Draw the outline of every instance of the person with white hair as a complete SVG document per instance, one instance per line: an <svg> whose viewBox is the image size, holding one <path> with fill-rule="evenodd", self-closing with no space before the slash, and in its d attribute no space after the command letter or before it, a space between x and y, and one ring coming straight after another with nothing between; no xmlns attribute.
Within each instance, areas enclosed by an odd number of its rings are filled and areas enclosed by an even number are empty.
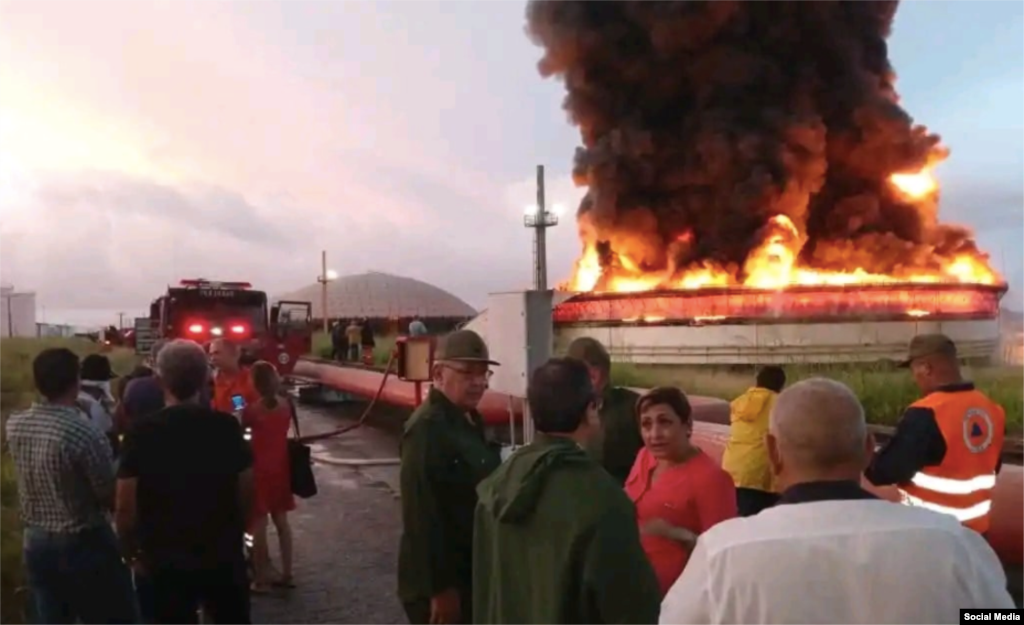
<svg viewBox="0 0 1024 625"><path fill-rule="evenodd" d="M200 403L201 393L208 380L208 361L204 349L194 341L176 340L166 343L157 356L156 374L164 391L164 408L137 421L125 438L118 475L115 520L126 558L149 577L153 619L159 623L194 623L200 605L216 623L250 623L248 580L242 540L252 501L252 455L238 420L232 415L210 409Z"/></svg>
<svg viewBox="0 0 1024 625"><path fill-rule="evenodd" d="M726 521L701 534L685 570L663 600L660 623L960 623L960 609L1011 609L1015 606L1006 588L1006 577L995 553L979 534L962 526L954 517L882 500L860 487L860 476L872 457L874 445L859 400L847 386L832 380L816 378L802 381L781 392L770 415L767 443L769 461L781 494L779 504L754 516Z"/></svg>

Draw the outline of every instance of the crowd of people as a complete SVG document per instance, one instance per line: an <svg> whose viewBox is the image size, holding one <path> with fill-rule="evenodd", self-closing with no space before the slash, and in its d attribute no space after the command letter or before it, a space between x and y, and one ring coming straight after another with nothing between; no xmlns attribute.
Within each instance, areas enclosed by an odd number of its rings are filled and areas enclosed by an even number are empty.
<svg viewBox="0 0 1024 625"><path fill-rule="evenodd" d="M348 322L339 319L332 324L330 335L332 350L332 359L341 362L348 362L372 364L373 360L373 353L376 343L374 330L369 319L353 319Z"/></svg>
<svg viewBox="0 0 1024 625"><path fill-rule="evenodd" d="M495 365L481 336L462 329L443 338L437 347L432 390L406 423L401 444L402 532L397 592L411 623L959 623L961 609L1014 608L1000 561L985 539L1005 428L1005 411L962 377L954 344L943 335L921 335L912 340L905 365L923 396L906 410L891 439L877 449L858 397L841 382L824 378L805 379L786 387L785 371L777 366L762 367L753 386L730 404L730 434L720 463L693 443L693 407L684 392L674 387L655 388L642 395L610 385L610 358L604 346L590 337L575 340L564 358L554 358L531 373L526 402L537 435L502 462L498 447L487 439L478 407ZM899 489L901 503L883 500L862 486L862 480Z"/></svg>
<svg viewBox="0 0 1024 625"><path fill-rule="evenodd" d="M483 339L468 329L444 335L436 346L432 388L403 428L400 473L402 528L398 566L398 594L410 623L959 623L961 608L1014 608L1000 562L986 540L1005 427L1005 411L963 378L954 343L942 335L915 336L904 365L923 393L905 412L890 440L878 447L866 424L863 406L851 390L833 379L811 378L788 385L783 368L768 365L758 370L753 386L730 403L729 436L720 462L694 442L694 405L679 387L658 387L642 394L610 384L611 358L601 342L583 337L530 375L525 406L537 434L503 460L500 444L488 439L478 408L496 366ZM115 374L102 354L80 359L68 349L44 349L32 364L40 400L8 420L7 439L17 473L24 532L24 560L36 622L185 623L189 622L250 623L250 595L293 588L293 541L288 515L294 508L287 435L297 417L274 366L264 361L243 368L238 346L220 338L206 348L188 340L156 343L148 361L112 389ZM888 502L862 487L862 483L897 486L901 502ZM277 529L280 571L272 563L268 542L268 525ZM251 555L243 549L245 532L252 534Z"/></svg>
<svg viewBox="0 0 1024 625"><path fill-rule="evenodd" d="M26 410L12 415L7 424L7 442L15 465L24 534L24 559L33 621L43 623L197 623L201 610L208 622L250 623L250 595L294 587L292 535L287 515L295 506L291 485L287 436L296 414L273 364L262 362L243 368L237 344L220 338L206 348L188 339L155 343L148 359L112 390L113 372L105 355L91 355L82 360L67 348L44 349L33 361L33 379L41 399ZM271 522L276 527L280 550L280 572L271 564L266 531ZM247 531L254 545L249 558L244 547Z"/></svg>
<svg viewBox="0 0 1024 625"><path fill-rule="evenodd" d="M348 320L336 320L331 326L330 336L331 344L331 359L340 362L351 362L372 365L376 343L374 327L368 318ZM419 317L415 317L409 322L407 335L413 337L428 336L428 330L426 325Z"/></svg>

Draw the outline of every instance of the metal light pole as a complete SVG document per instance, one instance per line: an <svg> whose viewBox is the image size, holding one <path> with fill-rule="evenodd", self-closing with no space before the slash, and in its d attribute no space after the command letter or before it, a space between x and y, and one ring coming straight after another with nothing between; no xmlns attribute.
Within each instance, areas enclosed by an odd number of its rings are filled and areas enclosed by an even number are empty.
<svg viewBox="0 0 1024 625"><path fill-rule="evenodd" d="M535 206L528 207L524 216L524 226L534 230L534 257L533 261L534 275L534 289L540 291L547 291L546 228L558 225L558 215L554 212L547 210L545 203L544 174L544 165L537 165L537 202Z"/></svg>
<svg viewBox="0 0 1024 625"><path fill-rule="evenodd" d="M328 293L327 285L338 277L335 271L327 269L327 260L326 251L324 250L321 255L321 272L317 279L321 286L321 309L323 329L325 333L329 332Z"/></svg>

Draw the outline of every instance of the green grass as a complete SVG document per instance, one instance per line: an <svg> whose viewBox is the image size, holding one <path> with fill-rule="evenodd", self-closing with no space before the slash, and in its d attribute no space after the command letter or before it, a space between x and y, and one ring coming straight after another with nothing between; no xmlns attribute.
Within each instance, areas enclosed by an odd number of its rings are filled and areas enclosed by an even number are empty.
<svg viewBox="0 0 1024 625"><path fill-rule="evenodd" d="M23 614L22 596L15 593L24 583L21 555L21 531L18 510L17 483L13 465L4 444L0 456L0 623L21 623ZM0 441L5 435L6 418L10 413L27 407L35 397L31 368L32 359L42 350L49 347L68 347L81 356L100 351L100 346L85 339L38 339L4 338L0 340ZM137 362L137 356L129 349L116 349L108 353L115 372L127 374Z"/></svg>
<svg viewBox="0 0 1024 625"><path fill-rule="evenodd" d="M846 384L857 394L864 406L870 423L881 425L894 425L907 405L919 398L919 392L913 383L908 372L888 366L870 364L786 366L788 383L811 377L822 376L839 380ZM731 400L751 386L754 379L754 370L741 368L685 366L647 366L618 362L613 364L612 379L617 385L647 388L662 385L677 385L688 393ZM1024 429L1024 370L1020 367L968 367L964 374L1006 410L1008 430L1019 435ZM395 342L395 336L378 336L374 364L385 365ZM313 337L313 355L325 358L332 356L329 335L319 331Z"/></svg>
<svg viewBox="0 0 1024 625"><path fill-rule="evenodd" d="M861 365L835 365L831 366L795 365L786 367L788 383L811 377L828 377L845 383L857 394L865 408L869 423L893 426L907 405L919 398L919 393L908 372L890 367L865 364ZM677 385L689 393L731 400L753 384L754 370L741 371L712 367L640 366L628 363L614 363L612 374L613 382L618 385L644 387L663 385ZM1024 429L1024 369L1017 367L979 367L965 369L965 375L1006 410L1008 429L1018 434Z"/></svg>
<svg viewBox="0 0 1024 625"><path fill-rule="evenodd" d="M377 367L386 365L394 348L396 337L395 335L379 335L375 336L374 363ZM332 348L329 334L321 331L314 333L312 341L312 355L317 357L330 359L332 355Z"/></svg>

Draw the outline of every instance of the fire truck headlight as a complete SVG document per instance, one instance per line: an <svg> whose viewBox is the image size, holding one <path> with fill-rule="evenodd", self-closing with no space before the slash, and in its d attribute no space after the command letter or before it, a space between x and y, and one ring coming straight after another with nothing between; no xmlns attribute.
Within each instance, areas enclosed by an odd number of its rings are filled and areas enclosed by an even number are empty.
<svg viewBox="0 0 1024 625"><path fill-rule="evenodd" d="M224 333L222 329L218 327L213 327L210 331L212 335L216 336L220 336Z"/></svg>

